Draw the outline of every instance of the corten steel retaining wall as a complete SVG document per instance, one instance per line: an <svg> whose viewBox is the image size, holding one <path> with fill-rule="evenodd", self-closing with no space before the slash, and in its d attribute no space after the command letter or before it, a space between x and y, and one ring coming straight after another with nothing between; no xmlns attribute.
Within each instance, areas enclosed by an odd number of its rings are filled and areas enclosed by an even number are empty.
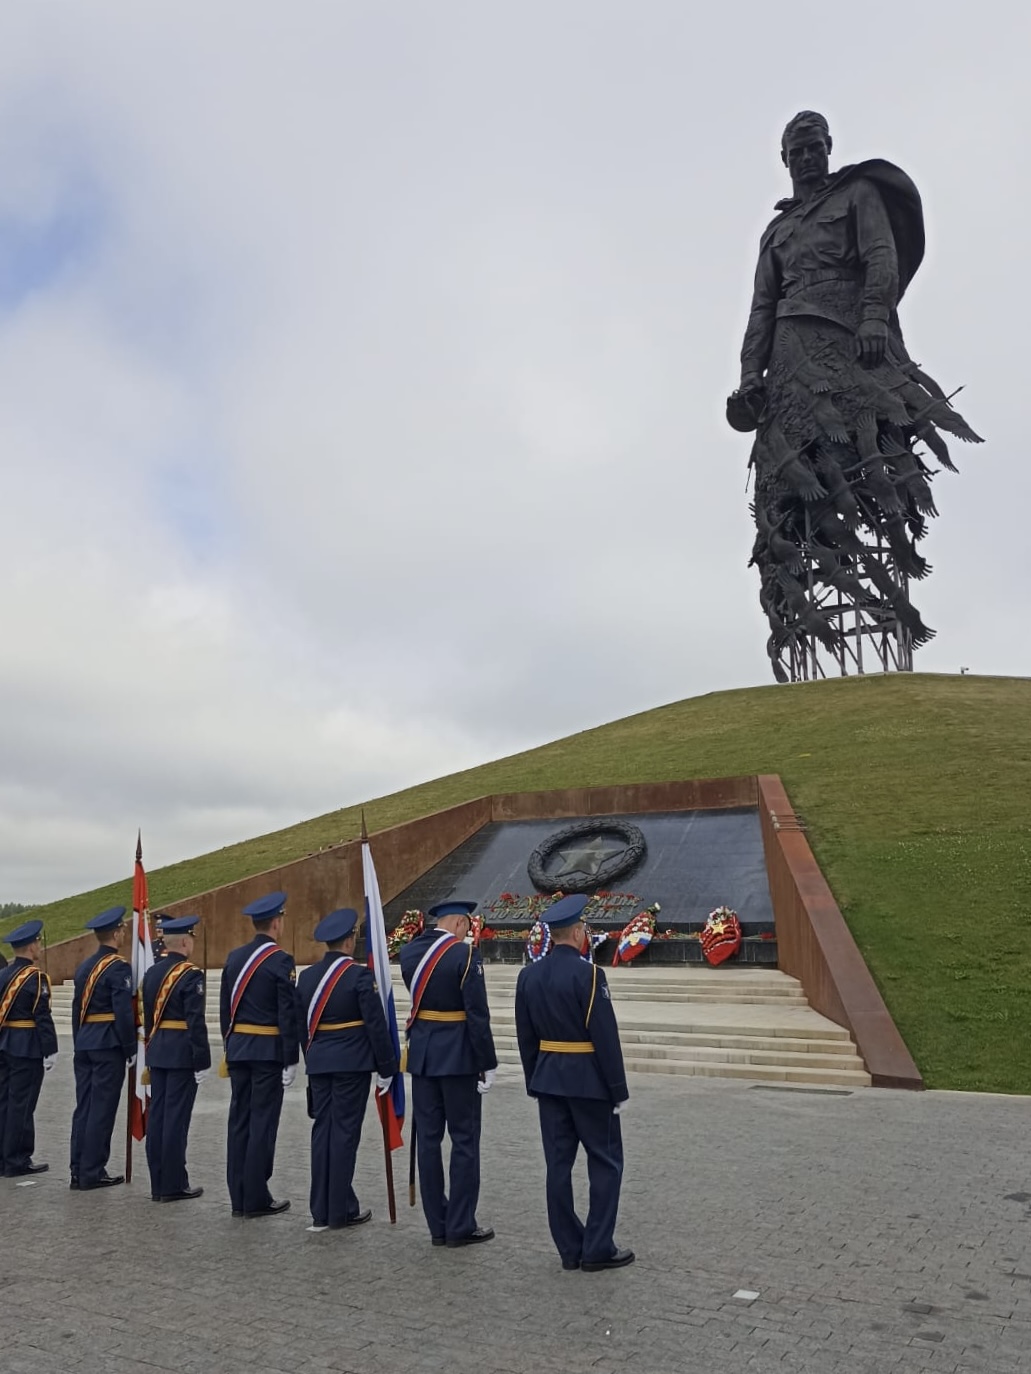
<svg viewBox="0 0 1031 1374"><path fill-rule="evenodd" d="M921 1089L924 1082L886 1006L812 852L778 775L760 775L757 779L760 818L777 935L779 969L799 979L812 1007L849 1030L876 1086Z"/></svg>
<svg viewBox="0 0 1031 1374"><path fill-rule="evenodd" d="M300 965L319 959L325 950L313 941L312 932L319 919L335 907L351 906L362 912L364 904L360 840L355 839L204 894L162 907L168 914L198 914L202 917L203 943L194 956L198 961L203 957L206 967L220 967L229 951L253 937L253 924L241 912L244 905L271 890L284 890L288 895L282 943ZM375 833L373 851L384 903L481 828L490 818L490 798L481 798Z"/></svg>

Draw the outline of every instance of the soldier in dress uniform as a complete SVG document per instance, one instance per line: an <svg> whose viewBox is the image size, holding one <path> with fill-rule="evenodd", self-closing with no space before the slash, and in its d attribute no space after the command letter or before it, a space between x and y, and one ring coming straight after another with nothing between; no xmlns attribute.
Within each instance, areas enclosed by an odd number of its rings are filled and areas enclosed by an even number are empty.
<svg viewBox="0 0 1031 1374"><path fill-rule="evenodd" d="M377 1093L386 1094L399 1067L372 970L353 960L359 913L347 907L330 913L315 927L314 940L328 944L325 958L301 972L297 986L308 1079L309 1113L313 1119L311 1142L311 1230L337 1229L363 1224L371 1219L371 1209L361 1209L352 1181L373 1070L377 1075Z"/></svg>
<svg viewBox="0 0 1031 1374"><path fill-rule="evenodd" d="M413 1119L423 1209L434 1245L456 1247L492 1240L494 1229L478 1226L475 1216L480 1184L481 1097L494 1083L497 1063L480 954L466 941L476 903L449 900L432 907L426 915L436 923L403 947L400 954L401 975L411 994L411 1009L406 1029L408 1070L412 1076ZM451 1140L449 1189L446 1194L441 1146L445 1127Z"/></svg>
<svg viewBox="0 0 1031 1374"><path fill-rule="evenodd" d="M58 1043L51 1012L51 990L48 976L39 965L43 922L37 919L22 924L4 938L14 951L13 961L0 969L0 1174L9 1178L43 1173L50 1167L45 1163L32 1163L35 1142L34 1114L44 1074L52 1068L57 1059Z"/></svg>
<svg viewBox="0 0 1031 1374"><path fill-rule="evenodd" d="M134 1062L137 1049L137 1035L133 1006L131 965L119 955L128 929L124 922L125 908L118 905L91 919L86 925L97 937L98 947L75 970L72 1012L76 1106L72 1122L70 1157L71 1188L85 1191L124 1183L124 1175L110 1176L105 1168L110 1154L111 1137L127 1066Z"/></svg>
<svg viewBox="0 0 1031 1374"><path fill-rule="evenodd" d="M634 1252L616 1247L614 1236L623 1167L620 1115L629 1097L615 1016L604 972L580 956L586 930L581 916L588 897L573 895L559 900L545 913L554 940L550 955L523 968L516 983L515 1013L518 1043L529 1096L537 1098L547 1172L546 1195L550 1230L565 1270L596 1271L633 1263ZM581 1143L587 1155L590 1203L585 1225L574 1209L572 1168Z"/></svg>
<svg viewBox="0 0 1031 1374"><path fill-rule="evenodd" d="M205 979L203 970L190 962L199 916L163 917L162 932L165 952L144 975L142 991L146 1045L146 1071L149 1076L151 1095L146 1134L146 1151L151 1180L151 1195L155 1201L170 1202L201 1197L204 1188L190 1186L186 1165L186 1146L197 1088L210 1069L211 1057L205 1015Z"/></svg>
<svg viewBox="0 0 1031 1374"><path fill-rule="evenodd" d="M293 1084L299 1059L299 1031L294 958L279 946L286 894L276 891L242 908L254 923L255 938L228 954L221 979L220 1016L225 1052L225 1067L232 1084L227 1147L227 1178L234 1217L258 1217L282 1213L290 1207L289 1200L274 1201L268 1186L273 1170L277 1134L285 1088Z"/></svg>

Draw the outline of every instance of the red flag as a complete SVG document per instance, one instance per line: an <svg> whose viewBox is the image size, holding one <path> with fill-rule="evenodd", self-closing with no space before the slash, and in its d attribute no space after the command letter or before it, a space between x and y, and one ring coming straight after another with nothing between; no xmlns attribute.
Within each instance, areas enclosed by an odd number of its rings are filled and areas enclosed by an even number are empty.
<svg viewBox="0 0 1031 1374"><path fill-rule="evenodd" d="M147 878L143 865L141 835L138 831L133 886L132 972L138 1047L135 1078L135 1091L130 1092L129 1103L130 1130L133 1138L140 1142L145 1138L149 1089L145 1082L142 984L144 975L154 962L149 927L149 904Z"/></svg>

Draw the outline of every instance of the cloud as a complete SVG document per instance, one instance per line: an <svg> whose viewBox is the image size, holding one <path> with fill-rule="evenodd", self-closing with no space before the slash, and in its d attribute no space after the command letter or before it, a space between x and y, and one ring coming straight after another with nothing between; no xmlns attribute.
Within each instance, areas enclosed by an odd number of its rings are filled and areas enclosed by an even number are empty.
<svg viewBox="0 0 1031 1374"><path fill-rule="evenodd" d="M918 658L923 669L1031 672L1031 652L1013 630L1023 619L1023 322L1026 312L1023 58L1031 20L1015 6L1001 47L998 13L940 4L934 20L879 2L855 18L806 3L705 17L678 3L399 7L313 3L296 12L254 1L162 10L125 3L26 7L9 17L0 66L0 489L5 521L5 594L0 600L0 899L44 899L118 875L141 823L156 864L674 698L768 679L744 485L747 444L722 421L747 308L757 235L785 184L776 149L783 120L806 105L828 110L841 160L885 154L913 172L926 200L930 251L903 311L911 349L944 384L966 383L963 410L991 442L935 485L941 516L926 544L936 571L915 598L940 635Z"/></svg>

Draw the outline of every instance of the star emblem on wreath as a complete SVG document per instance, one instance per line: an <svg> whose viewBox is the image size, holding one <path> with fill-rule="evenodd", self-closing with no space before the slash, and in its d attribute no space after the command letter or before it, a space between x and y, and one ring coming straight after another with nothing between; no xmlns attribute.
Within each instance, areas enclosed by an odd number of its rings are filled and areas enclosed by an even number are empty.
<svg viewBox="0 0 1031 1374"><path fill-rule="evenodd" d="M538 891L572 893L602 888L638 865L647 851L644 837L639 827L625 821L605 818L578 822L553 833L534 850L528 864L528 874Z"/></svg>

